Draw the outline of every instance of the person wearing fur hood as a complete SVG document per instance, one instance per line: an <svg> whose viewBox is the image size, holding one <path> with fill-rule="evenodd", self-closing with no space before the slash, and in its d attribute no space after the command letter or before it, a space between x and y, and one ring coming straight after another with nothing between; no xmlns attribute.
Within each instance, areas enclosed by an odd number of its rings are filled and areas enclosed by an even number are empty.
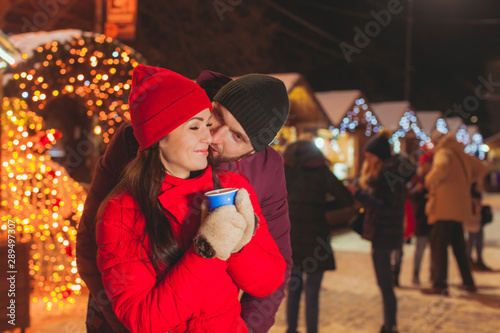
<svg viewBox="0 0 500 333"><path fill-rule="evenodd" d="M448 245L451 245L459 267L465 290L474 292L476 288L470 270L466 255L466 250L463 232L463 222L473 218L471 188L472 184L485 176L488 169L476 158L465 153L463 144L459 143L456 138L456 133L452 132L446 134L436 131L431 136L431 141L435 144L433 165L425 180L425 185L429 192L429 199L426 206L426 210L429 224L433 225L431 236L431 261L436 273L433 279L433 288L423 289L423 293L440 294L447 294Z"/></svg>
<svg viewBox="0 0 500 333"><path fill-rule="evenodd" d="M393 155L389 141L391 134L389 130L383 130L368 142L364 148L365 158L359 183L356 187L350 187L351 191L364 208L365 212L362 237L372 242L372 256L377 282L382 294L384 313L384 324L381 329L380 333L391 332L397 332L397 302L394 290L391 261L391 256L394 251L401 249L403 241L406 192L406 185L414 174L415 167L407 158L401 155Z"/></svg>

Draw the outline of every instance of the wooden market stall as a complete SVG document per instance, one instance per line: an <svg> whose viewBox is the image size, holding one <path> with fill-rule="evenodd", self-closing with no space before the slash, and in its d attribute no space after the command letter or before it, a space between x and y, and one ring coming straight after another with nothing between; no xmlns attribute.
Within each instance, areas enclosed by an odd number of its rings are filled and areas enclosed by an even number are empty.
<svg viewBox="0 0 500 333"><path fill-rule="evenodd" d="M322 150L333 165L333 170L338 179L350 179L359 176L363 159L363 148L373 134L378 132L380 125L378 118L374 115L366 98L360 90L343 90L337 91L316 92L316 97L334 127L325 132L323 131L319 133L323 138L325 142Z"/></svg>
<svg viewBox="0 0 500 333"><path fill-rule="evenodd" d="M372 105L373 111L380 121L383 127L388 128L393 134L392 139L394 150L397 154L402 152L410 155L419 150L420 146L423 145L427 137L421 127L413 109L409 101L387 101L389 102L373 103Z"/></svg>
<svg viewBox="0 0 500 333"><path fill-rule="evenodd" d="M278 134L277 138L274 143L275 149L281 149L285 144L293 142L302 137L316 137L317 129L327 129L333 125L326 115L323 109L316 99L315 95L309 83L305 77L298 73L281 73L279 74L268 74L283 81L287 89L290 101L290 113L284 127Z"/></svg>
<svg viewBox="0 0 500 333"><path fill-rule="evenodd" d="M442 112L440 111L436 111L432 110L434 111L418 111L416 112L416 116L422 129L427 137L430 137L433 131L437 129L438 125L443 118Z"/></svg>

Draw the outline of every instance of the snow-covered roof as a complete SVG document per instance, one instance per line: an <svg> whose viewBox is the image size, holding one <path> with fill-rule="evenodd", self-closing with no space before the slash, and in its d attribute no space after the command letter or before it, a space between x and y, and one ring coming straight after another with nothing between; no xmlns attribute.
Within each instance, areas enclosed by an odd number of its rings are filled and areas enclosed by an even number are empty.
<svg viewBox="0 0 500 333"><path fill-rule="evenodd" d="M16 63L21 63L26 60L22 58L23 54L27 54L28 58L32 56L34 50L36 50L39 46L56 41L62 43L73 40L76 37L82 36L85 33L81 30L75 29L64 29L66 30L43 31L24 33L9 36L9 40L20 52L20 54L14 57ZM8 81L12 78L12 74L5 74L2 78L2 85L6 85Z"/></svg>
<svg viewBox="0 0 500 333"><path fill-rule="evenodd" d="M288 93L296 86L297 82L301 79L302 75L301 74L292 72L293 73L281 73L265 74L271 76L272 76L279 79L284 83ZM242 76L231 76L230 78L234 80L239 78ZM197 79L193 79L194 82Z"/></svg>
<svg viewBox="0 0 500 333"><path fill-rule="evenodd" d="M73 40L74 38L83 34L82 30L72 29L64 29L66 30L43 31L25 33L13 35L9 36L9 39L14 46L21 51L21 55L16 58L16 62L23 62L22 54L28 54L28 58L34 50L40 46L55 41L62 43Z"/></svg>
<svg viewBox="0 0 500 333"><path fill-rule="evenodd" d="M484 140L484 143L490 145L494 146L498 146L500 143L500 132L498 133L493 135Z"/></svg>
<svg viewBox="0 0 500 333"><path fill-rule="evenodd" d="M279 74L267 74L269 75L279 79L284 82L287 92L290 92L295 86L302 76L301 74L297 73L281 73Z"/></svg>
<svg viewBox="0 0 500 333"><path fill-rule="evenodd" d="M409 101L388 101L390 102L371 103L372 111L383 126L394 132L400 128L400 122L405 112L412 108Z"/></svg>
<svg viewBox="0 0 500 333"><path fill-rule="evenodd" d="M416 114L417 118L422 129L428 136L436 129L437 120L442 117L442 112L440 111L417 111Z"/></svg>
<svg viewBox="0 0 500 333"><path fill-rule="evenodd" d="M451 118L447 118L445 119L447 126L448 130L453 132L457 132L464 124L462 118L458 117L455 117Z"/></svg>
<svg viewBox="0 0 500 333"><path fill-rule="evenodd" d="M315 96L318 101L325 112L331 123L336 126L339 125L342 120L348 111L352 108L355 103L356 99L362 97L362 94L360 90L341 90L337 91L316 92Z"/></svg>
<svg viewBox="0 0 500 333"><path fill-rule="evenodd" d="M480 133L479 128L478 126L474 125L468 125L466 126L466 130L472 138L473 134Z"/></svg>

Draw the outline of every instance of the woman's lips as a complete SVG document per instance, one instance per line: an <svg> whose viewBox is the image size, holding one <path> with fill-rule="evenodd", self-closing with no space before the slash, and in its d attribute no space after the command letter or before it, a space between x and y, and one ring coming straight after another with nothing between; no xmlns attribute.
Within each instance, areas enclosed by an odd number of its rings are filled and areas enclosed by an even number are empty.
<svg viewBox="0 0 500 333"><path fill-rule="evenodd" d="M204 155L205 156L209 155L208 154L208 150L199 150L195 151L195 153Z"/></svg>

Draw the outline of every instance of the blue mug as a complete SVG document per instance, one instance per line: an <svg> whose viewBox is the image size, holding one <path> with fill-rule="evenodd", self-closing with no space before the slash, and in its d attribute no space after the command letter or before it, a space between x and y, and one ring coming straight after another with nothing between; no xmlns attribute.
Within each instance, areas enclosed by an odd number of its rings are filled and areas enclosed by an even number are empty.
<svg viewBox="0 0 500 333"><path fill-rule="evenodd" d="M207 198L208 207L210 212L221 206L228 205L234 205L235 196L238 190L237 188L225 188L223 189L213 190L205 193L205 197Z"/></svg>

